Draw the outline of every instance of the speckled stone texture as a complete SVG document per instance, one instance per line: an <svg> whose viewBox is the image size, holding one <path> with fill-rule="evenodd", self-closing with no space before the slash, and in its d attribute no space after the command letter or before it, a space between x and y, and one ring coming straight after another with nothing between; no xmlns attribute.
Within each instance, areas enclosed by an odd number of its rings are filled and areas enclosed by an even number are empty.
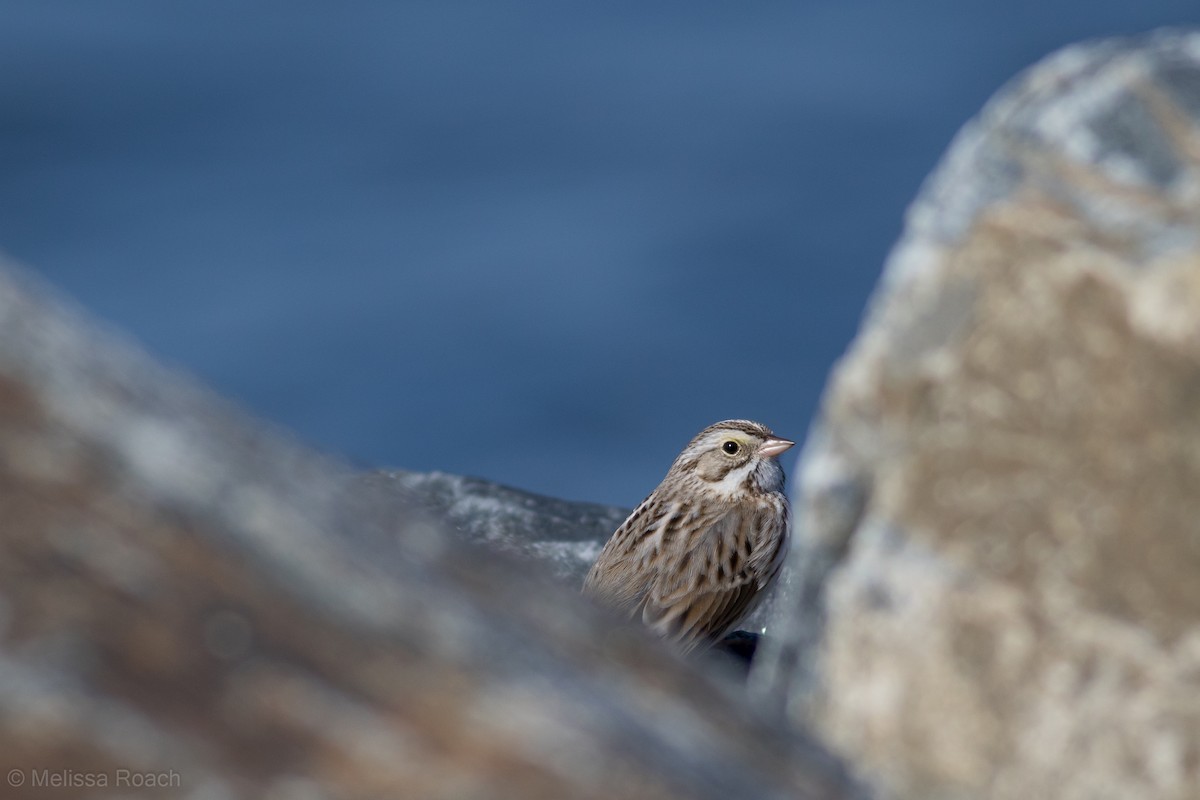
<svg viewBox="0 0 1200 800"><path fill-rule="evenodd" d="M587 571L609 537L624 520L630 510L590 503L565 501L500 485L480 479L436 472L420 473L397 470L387 470L364 475L362 480L398 497L441 522L461 539L529 563L568 586L580 589Z"/></svg>
<svg viewBox="0 0 1200 800"><path fill-rule="evenodd" d="M831 379L818 421L802 455L792 566L801 577L780 604L778 645L761 654L752 681L767 703L785 703L793 719L811 723L888 798L1200 798L1200 33L1165 32L1134 40L1085 44L1058 53L1012 82L963 130L911 209L904 237L893 252L863 329Z"/></svg>

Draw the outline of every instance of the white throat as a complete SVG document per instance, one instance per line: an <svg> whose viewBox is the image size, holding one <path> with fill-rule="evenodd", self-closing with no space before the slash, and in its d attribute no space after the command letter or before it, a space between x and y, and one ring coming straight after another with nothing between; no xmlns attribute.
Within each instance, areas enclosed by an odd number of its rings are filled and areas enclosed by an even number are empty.
<svg viewBox="0 0 1200 800"><path fill-rule="evenodd" d="M745 464L729 471L721 480L708 485L709 490L718 493L727 498L732 498L745 493L746 489L746 481L749 475L756 467L756 462L752 460Z"/></svg>

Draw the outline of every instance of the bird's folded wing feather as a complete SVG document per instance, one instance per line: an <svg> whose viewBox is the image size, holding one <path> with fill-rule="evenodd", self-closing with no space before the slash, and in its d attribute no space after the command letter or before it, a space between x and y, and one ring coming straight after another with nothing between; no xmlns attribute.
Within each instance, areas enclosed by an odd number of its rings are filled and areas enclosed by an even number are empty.
<svg viewBox="0 0 1200 800"><path fill-rule="evenodd" d="M641 604L648 590L654 571L653 561L658 557L664 535L669 537L679 522L678 504L663 502L657 494L650 494L630 515L610 538L585 579L584 592L601 600L615 609L633 614Z"/></svg>

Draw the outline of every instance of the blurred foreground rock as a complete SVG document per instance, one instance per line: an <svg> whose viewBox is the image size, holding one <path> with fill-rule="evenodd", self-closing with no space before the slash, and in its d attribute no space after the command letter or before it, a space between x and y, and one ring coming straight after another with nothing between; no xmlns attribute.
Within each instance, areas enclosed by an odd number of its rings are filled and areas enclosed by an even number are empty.
<svg viewBox="0 0 1200 800"><path fill-rule="evenodd" d="M836 761L799 733L753 718L734 683L684 665L639 631L615 628L571 589L442 531L428 512L255 424L82 320L13 272L0 270L0 771L4 798L116 797L211 798L846 798L856 796Z"/></svg>
<svg viewBox="0 0 1200 800"><path fill-rule="evenodd" d="M801 577L782 605L783 645L760 655L753 682L770 698L785 697L795 720L811 722L889 796L904 798L1200 798L1200 34L1162 33L1144 39L1073 46L1042 63L1005 90L961 133L913 207L862 332L834 375L801 461L793 566Z"/></svg>

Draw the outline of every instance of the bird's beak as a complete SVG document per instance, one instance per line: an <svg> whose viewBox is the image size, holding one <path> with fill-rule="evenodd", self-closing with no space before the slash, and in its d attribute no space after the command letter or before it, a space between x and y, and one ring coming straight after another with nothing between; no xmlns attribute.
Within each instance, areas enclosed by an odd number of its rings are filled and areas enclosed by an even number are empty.
<svg viewBox="0 0 1200 800"><path fill-rule="evenodd" d="M765 457L775 457L792 447L795 443L794 441L776 437L770 437L758 448L758 455Z"/></svg>

